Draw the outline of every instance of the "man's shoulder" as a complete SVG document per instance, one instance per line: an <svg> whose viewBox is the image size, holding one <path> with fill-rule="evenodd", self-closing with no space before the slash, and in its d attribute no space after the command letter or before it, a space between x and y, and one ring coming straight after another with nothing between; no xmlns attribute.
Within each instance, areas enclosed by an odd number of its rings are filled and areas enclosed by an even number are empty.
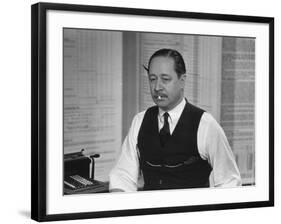
<svg viewBox="0 0 281 224"><path fill-rule="evenodd" d="M200 124L201 126L206 128L210 130L210 131L214 131L217 132L217 131L221 132L222 130L222 129L219 123L218 122L211 113L205 111L202 116L201 119Z"/></svg>
<svg viewBox="0 0 281 224"><path fill-rule="evenodd" d="M133 119L133 123L135 124L138 123L138 124L142 123L142 121L147 110L142 110L144 111L139 112L136 114L135 115Z"/></svg>
<svg viewBox="0 0 281 224"><path fill-rule="evenodd" d="M200 120L201 122L212 123L214 122L217 123L216 119L213 116L213 115L204 109L198 106L187 101L187 106L195 113L199 113L201 114L201 118Z"/></svg>
<svg viewBox="0 0 281 224"><path fill-rule="evenodd" d="M187 106L191 108L192 111L196 113L201 113L202 114L206 111L204 109L197 106L189 102L187 102Z"/></svg>
<svg viewBox="0 0 281 224"><path fill-rule="evenodd" d="M134 117L133 122L141 123L145 115L146 114L153 111L157 111L158 113L158 108L157 106L154 106L150 107L147 109L137 113Z"/></svg>
<svg viewBox="0 0 281 224"><path fill-rule="evenodd" d="M212 122L216 121L214 117L213 118L212 114L206 111L204 111L204 113L202 115L202 121L211 122Z"/></svg>
<svg viewBox="0 0 281 224"><path fill-rule="evenodd" d="M141 120L142 120L146 112L146 110L144 110L142 111L137 113L134 117L134 119Z"/></svg>

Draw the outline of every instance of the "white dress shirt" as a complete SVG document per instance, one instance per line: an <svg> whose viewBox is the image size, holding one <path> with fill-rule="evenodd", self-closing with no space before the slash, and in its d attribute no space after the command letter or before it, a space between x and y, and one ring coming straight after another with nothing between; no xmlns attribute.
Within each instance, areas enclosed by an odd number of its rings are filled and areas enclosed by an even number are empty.
<svg viewBox="0 0 281 224"><path fill-rule="evenodd" d="M197 145L199 153L202 159L207 160L212 167L212 171L209 178L210 183L210 187L233 187L241 185L241 177L231 149L223 130L213 117L209 113L204 112L200 121L197 134ZM137 140L140 127L146 111L144 111L137 114L134 118L128 133L122 145L121 154L115 166L111 171L109 177L110 180L109 189L118 189L129 192L137 190L142 178L140 177L139 164L137 145ZM168 120L171 134L172 134L185 107L186 102L184 99L173 109L167 112L170 114ZM159 131L163 127L164 123L163 113L166 111L162 111L159 107L158 122Z"/></svg>

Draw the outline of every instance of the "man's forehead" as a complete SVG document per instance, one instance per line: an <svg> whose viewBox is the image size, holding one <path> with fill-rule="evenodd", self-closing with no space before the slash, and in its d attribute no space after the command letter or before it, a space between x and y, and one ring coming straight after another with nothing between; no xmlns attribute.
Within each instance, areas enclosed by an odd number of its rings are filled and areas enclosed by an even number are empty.
<svg viewBox="0 0 281 224"><path fill-rule="evenodd" d="M172 58L168 57L159 56L154 58L153 58L150 64L149 69L149 74L156 72L161 72L165 74L166 73L171 73L175 72L174 65L174 60Z"/></svg>

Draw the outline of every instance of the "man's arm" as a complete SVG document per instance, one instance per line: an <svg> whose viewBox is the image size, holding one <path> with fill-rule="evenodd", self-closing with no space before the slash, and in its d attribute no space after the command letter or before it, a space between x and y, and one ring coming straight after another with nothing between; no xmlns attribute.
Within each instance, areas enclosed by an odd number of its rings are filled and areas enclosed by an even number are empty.
<svg viewBox="0 0 281 224"><path fill-rule="evenodd" d="M233 187L241 185L241 180L240 173L235 160L234 156L224 132L220 125L216 121L210 114L204 113L202 117L199 125L198 134L198 146L199 152L203 159L207 159L213 169L209 179L210 179L210 186L219 187Z"/></svg>
<svg viewBox="0 0 281 224"><path fill-rule="evenodd" d="M122 145L121 152L120 156L116 164L110 173L109 178L109 188L110 192L120 192L124 191L128 192L137 191L137 184L139 172L139 162L136 148L137 142L137 138L139 130L143 117L143 113L138 113L134 118L132 124L126 137Z"/></svg>

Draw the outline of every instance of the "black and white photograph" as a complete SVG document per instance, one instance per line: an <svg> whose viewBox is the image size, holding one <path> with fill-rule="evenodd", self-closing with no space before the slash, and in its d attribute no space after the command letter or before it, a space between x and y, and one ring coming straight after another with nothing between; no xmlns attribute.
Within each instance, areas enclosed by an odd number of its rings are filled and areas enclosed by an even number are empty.
<svg viewBox="0 0 281 224"><path fill-rule="evenodd" d="M70 194L124 191L128 192L148 190L167 190L191 188L255 186L255 38L247 37L208 36L199 35L135 32L63 28L63 52L64 117L64 194Z"/></svg>
<svg viewBox="0 0 281 224"><path fill-rule="evenodd" d="M1 89L1 146L0 223L27 224L43 223L68 224L173 224L181 223L210 224L250 224L279 223L281 211L281 149L281 99L281 62L281 26L280 1L274 0L261 1L187 0L162 1L140 0L27 0L3 1L1 8Z"/></svg>
<svg viewBox="0 0 281 224"><path fill-rule="evenodd" d="M46 3L39 3L32 6L32 83L32 112L31 199L31 218L37 221L48 221L174 213L260 207L270 207L274 205L273 102L273 68L274 18L244 15L216 14L177 11Z"/></svg>

